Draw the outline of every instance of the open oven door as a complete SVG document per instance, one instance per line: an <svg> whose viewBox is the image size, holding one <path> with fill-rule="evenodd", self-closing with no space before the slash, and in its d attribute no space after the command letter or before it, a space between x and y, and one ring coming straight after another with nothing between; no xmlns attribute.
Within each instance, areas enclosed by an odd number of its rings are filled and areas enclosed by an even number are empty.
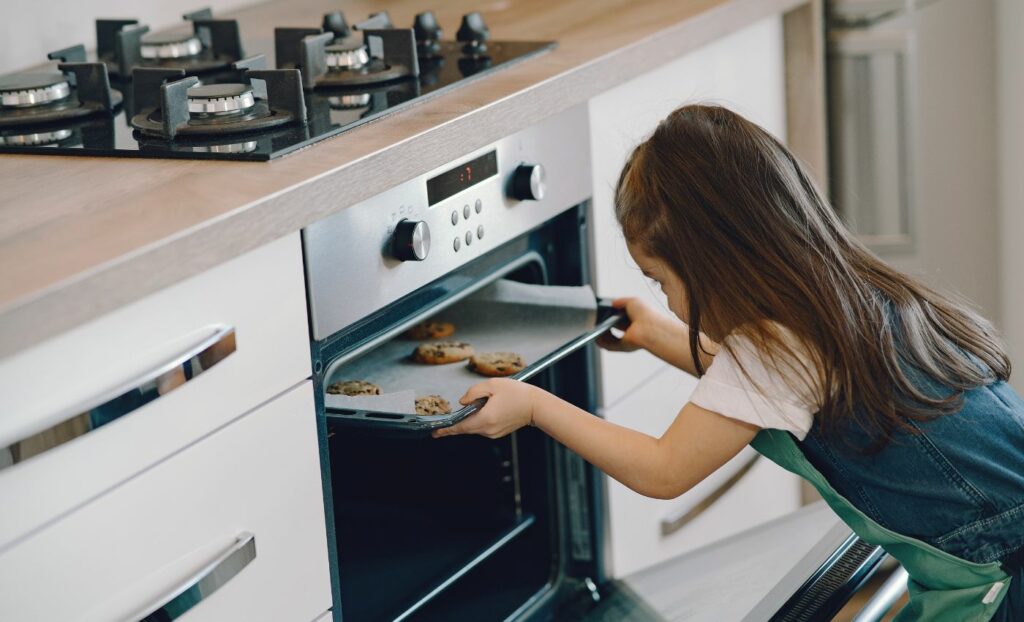
<svg viewBox="0 0 1024 622"><path fill-rule="evenodd" d="M834 616L874 573L885 556L884 551L857 538L822 501L768 523L607 584L597 605L570 618L584 622L637 621L672 621L803 622L832 620Z"/></svg>

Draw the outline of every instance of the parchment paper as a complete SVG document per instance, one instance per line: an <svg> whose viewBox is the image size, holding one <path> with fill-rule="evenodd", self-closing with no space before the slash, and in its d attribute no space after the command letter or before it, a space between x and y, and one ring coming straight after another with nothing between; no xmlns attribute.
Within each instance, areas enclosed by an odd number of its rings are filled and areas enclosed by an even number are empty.
<svg viewBox="0 0 1024 622"><path fill-rule="evenodd" d="M590 286L574 287L529 285L506 280L500 280L431 318L454 323L456 333L440 340L454 340L469 343L477 353L500 351L516 352L522 356L527 366L595 326L597 314L596 298ZM471 371L465 362L442 365L430 365L414 362L410 355L421 341L409 339L402 335L361 356L330 371L326 384L344 380L365 380L379 385L385 395L353 397L326 395L326 406L415 415L414 402L416 397L438 393L451 403L453 412L459 408L458 400L469 387L485 378Z"/></svg>

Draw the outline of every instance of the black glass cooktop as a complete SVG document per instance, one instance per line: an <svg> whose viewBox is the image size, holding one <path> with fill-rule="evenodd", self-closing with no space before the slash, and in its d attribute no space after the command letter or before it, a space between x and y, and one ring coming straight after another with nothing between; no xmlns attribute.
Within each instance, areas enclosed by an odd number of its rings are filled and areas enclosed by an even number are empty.
<svg viewBox="0 0 1024 622"><path fill-rule="evenodd" d="M553 48L554 42L487 42L486 55L466 55L460 42L443 41L435 57L419 60L419 77L400 78L382 84L306 89L304 95L307 120L252 131L214 136L184 136L180 134L171 139L158 135L144 134L132 126L132 119L144 105L134 102L132 83L111 80L113 112L105 112L102 107L96 112L59 119L45 119L37 124L0 126L0 153L24 153L99 156L243 160L262 161L273 159L383 116L529 57ZM200 75L200 86L235 81L227 77ZM62 95L54 86L54 96ZM86 84L80 76L78 84Z"/></svg>

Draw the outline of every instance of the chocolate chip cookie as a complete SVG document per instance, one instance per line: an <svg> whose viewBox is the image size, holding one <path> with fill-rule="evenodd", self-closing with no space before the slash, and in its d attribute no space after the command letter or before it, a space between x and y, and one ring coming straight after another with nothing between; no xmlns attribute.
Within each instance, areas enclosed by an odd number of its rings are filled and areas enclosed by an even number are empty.
<svg viewBox="0 0 1024 622"><path fill-rule="evenodd" d="M481 375L493 377L511 376L525 369L525 362L519 354L511 352L491 352L477 354L471 357L469 365L472 370Z"/></svg>
<svg viewBox="0 0 1024 622"><path fill-rule="evenodd" d="M337 394L349 396L361 396L378 395L382 394L381 387L371 382L359 380L346 380L333 383L327 387L326 392L332 394Z"/></svg>
<svg viewBox="0 0 1024 622"><path fill-rule="evenodd" d="M436 321L426 321L409 328L406 332L406 336L411 339L417 340L434 339L441 339L454 334L455 330L454 324L448 322Z"/></svg>
<svg viewBox="0 0 1024 622"><path fill-rule="evenodd" d="M429 395L421 397L415 399L415 408L417 415L424 416L450 414L452 409L450 403L439 395Z"/></svg>
<svg viewBox="0 0 1024 622"><path fill-rule="evenodd" d="M412 357L417 362L428 364L445 364L463 361L474 355L473 347L467 343L455 341L445 341L443 342L432 342L419 345L414 351Z"/></svg>

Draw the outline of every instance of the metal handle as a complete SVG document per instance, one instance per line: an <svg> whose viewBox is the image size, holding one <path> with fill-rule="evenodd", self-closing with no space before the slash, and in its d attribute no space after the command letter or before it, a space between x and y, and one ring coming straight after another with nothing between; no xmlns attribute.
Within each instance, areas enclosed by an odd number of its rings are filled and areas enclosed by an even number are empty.
<svg viewBox="0 0 1024 622"><path fill-rule="evenodd" d="M717 488L705 497L693 507L687 510L680 509L670 513L661 520L660 526L662 535L667 536L677 531L700 515L738 483L752 468L759 459L761 454L755 454L735 473L731 476Z"/></svg>
<svg viewBox="0 0 1024 622"><path fill-rule="evenodd" d="M883 617L895 604L903 594L907 592L908 572L900 565L892 573L867 604L853 617L853 622L879 622Z"/></svg>
<svg viewBox="0 0 1024 622"><path fill-rule="evenodd" d="M244 532L237 536L236 541L218 557L156 601L135 614L125 618L126 622L168 621L177 619L222 587L256 558L255 534Z"/></svg>
<svg viewBox="0 0 1024 622"><path fill-rule="evenodd" d="M0 464L0 470L49 450L90 432L126 415L187 383L229 356L236 351L235 329L231 326L215 325L211 334L165 363L92 398L69 407L57 416L59 422L0 449L1 455L6 449L12 460Z"/></svg>

